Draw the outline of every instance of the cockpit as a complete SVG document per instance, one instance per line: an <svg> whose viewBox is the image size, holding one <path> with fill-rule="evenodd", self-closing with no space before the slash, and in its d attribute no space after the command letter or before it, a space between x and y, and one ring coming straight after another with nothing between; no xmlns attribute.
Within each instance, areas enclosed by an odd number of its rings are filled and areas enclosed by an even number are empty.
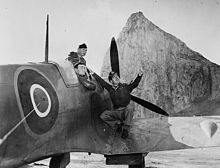
<svg viewBox="0 0 220 168"><path fill-rule="evenodd" d="M50 61L50 63L55 65L58 69L67 87L70 87L77 86L79 82L86 88L89 90L95 90L96 88L96 86L93 80L92 82L92 79L89 79L88 76L82 76L81 74L77 73L76 74L76 69L74 67L72 63L67 60L61 60L63 61L58 61L56 62Z"/></svg>
<svg viewBox="0 0 220 168"><path fill-rule="evenodd" d="M59 71L67 87L69 87L76 86L79 82L77 75L72 64L72 63L67 60L63 60L59 61L55 61L57 62L51 61L50 62L50 63L55 65Z"/></svg>

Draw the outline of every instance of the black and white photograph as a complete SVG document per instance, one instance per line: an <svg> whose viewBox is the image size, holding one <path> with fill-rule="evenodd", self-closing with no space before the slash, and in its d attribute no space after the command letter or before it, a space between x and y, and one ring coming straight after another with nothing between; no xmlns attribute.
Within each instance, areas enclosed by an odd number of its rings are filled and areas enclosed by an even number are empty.
<svg viewBox="0 0 220 168"><path fill-rule="evenodd" d="M220 18L220 0L69 0L0 0L0 152L0 168L172 168L220 168Z"/></svg>

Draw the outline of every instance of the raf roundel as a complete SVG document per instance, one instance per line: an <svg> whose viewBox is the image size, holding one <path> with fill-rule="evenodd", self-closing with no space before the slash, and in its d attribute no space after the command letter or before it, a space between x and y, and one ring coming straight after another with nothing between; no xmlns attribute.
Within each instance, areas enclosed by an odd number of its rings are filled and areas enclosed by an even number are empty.
<svg viewBox="0 0 220 168"><path fill-rule="evenodd" d="M29 115L25 120L24 124L28 131L36 135L42 135L48 132L54 125L56 121L58 115L59 107L59 103L57 95L55 90L48 78L43 75L38 70L32 69L24 69L19 72L19 73L17 77L17 90L20 102L21 112L23 117ZM33 112L30 114L28 113Z"/></svg>
<svg viewBox="0 0 220 168"><path fill-rule="evenodd" d="M41 85L37 84L33 84L30 89L30 93L31 99L32 104L35 111L39 117L45 117L49 114L51 107L51 101L50 97L48 93Z"/></svg>

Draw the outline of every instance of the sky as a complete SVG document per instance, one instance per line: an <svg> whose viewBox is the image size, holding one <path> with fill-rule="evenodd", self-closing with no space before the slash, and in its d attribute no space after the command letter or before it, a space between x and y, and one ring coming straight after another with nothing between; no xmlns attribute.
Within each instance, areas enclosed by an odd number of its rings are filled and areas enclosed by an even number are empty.
<svg viewBox="0 0 220 168"><path fill-rule="evenodd" d="M86 42L88 49L86 57L88 67L99 73L101 68L104 56L109 48L111 39L113 36L117 38L125 25L127 20L132 13L142 11L146 18L165 31L173 35L183 41L190 48L198 52L211 61L220 65L220 57L219 53L220 47L220 0L129 0L0 0L0 64L7 64L33 62L39 62L44 60L46 20L46 16L48 13L50 18L49 25L49 60L56 60L65 59L70 51L76 51L79 44Z"/></svg>

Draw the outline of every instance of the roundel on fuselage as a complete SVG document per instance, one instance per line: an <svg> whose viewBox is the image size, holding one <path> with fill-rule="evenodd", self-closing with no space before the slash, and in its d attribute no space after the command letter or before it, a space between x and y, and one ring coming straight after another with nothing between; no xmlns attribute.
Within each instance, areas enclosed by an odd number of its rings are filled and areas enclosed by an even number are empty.
<svg viewBox="0 0 220 168"><path fill-rule="evenodd" d="M28 115L29 115L26 119L26 124L33 133L39 135L43 134L49 131L53 126L58 116L59 104L58 98L56 92L53 87L51 83L41 74L35 70L33 69L24 69L22 70L21 70L17 77L17 89L20 101L20 105L22 110L23 116L24 117Z"/></svg>

